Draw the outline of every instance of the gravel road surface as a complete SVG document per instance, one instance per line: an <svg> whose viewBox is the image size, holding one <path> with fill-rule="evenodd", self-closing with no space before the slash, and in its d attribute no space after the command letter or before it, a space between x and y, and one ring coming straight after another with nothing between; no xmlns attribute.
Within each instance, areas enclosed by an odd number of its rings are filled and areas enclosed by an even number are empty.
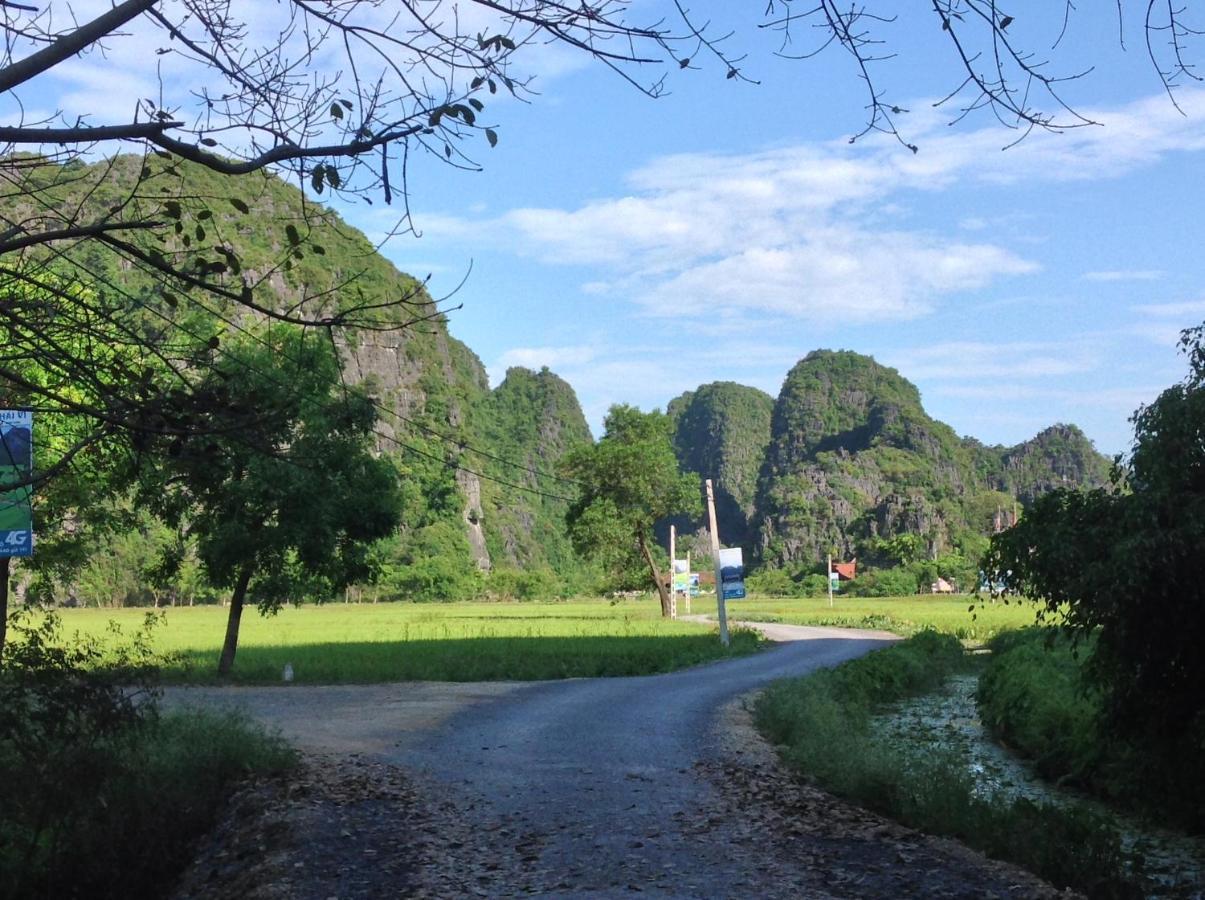
<svg viewBox="0 0 1205 900"><path fill-rule="evenodd" d="M178 897L556 896L561 897L1053 897L1052 889L1012 868L986 860L952 842L929 839L842 803L786 774L750 726L743 698L773 680L837 664L895 640L886 633L795 626L759 625L778 645L760 654L660 676L492 685L406 685L176 690L168 701L240 706L316 754L296 786L260 786L244 796L187 877Z"/></svg>

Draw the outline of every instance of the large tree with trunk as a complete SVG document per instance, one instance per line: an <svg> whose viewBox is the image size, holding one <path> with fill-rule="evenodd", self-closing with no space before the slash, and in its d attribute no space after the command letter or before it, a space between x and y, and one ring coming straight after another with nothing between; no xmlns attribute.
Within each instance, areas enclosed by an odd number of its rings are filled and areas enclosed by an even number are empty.
<svg viewBox="0 0 1205 900"><path fill-rule="evenodd" d="M160 438L169 443L131 473L138 502L180 530L182 541L191 540L211 585L232 589L226 635L219 663L219 674L228 676L233 668L242 613L248 598L264 613L276 612L286 601L325 600L347 585L370 580L376 575L370 545L395 531L401 506L394 465L372 451L377 410L371 398L357 389L337 388L338 364L332 345L304 329L279 325L253 340L232 341L216 361L203 387L233 407L255 414L246 426L229 434Z"/></svg>
<svg viewBox="0 0 1205 900"><path fill-rule="evenodd" d="M669 616L671 599L668 573L662 573L657 562L653 529L655 522L673 515L697 516L701 508L699 479L681 472L673 449L670 419L660 412L645 413L628 405L613 405L605 421L605 434L599 442L572 451L563 462L564 471L579 484L579 495L566 514L574 547L585 556L600 560L620 583L635 571L645 570L644 583L658 590L663 616Z"/></svg>

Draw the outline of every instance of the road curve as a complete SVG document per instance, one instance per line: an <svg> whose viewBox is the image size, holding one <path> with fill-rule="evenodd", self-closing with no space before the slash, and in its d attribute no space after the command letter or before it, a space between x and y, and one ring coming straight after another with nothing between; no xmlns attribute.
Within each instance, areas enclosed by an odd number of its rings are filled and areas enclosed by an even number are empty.
<svg viewBox="0 0 1205 900"><path fill-rule="evenodd" d="M472 694L453 714L433 717L419 729L391 729L391 690L402 692L408 685L175 691L168 701L235 704L297 739L327 730L339 733L340 746L402 769L414 779L425 807L439 810L447 827L422 866L426 873L397 896L551 896L573 898L631 896L682 898L741 897L1030 897L1045 893L1030 880L962 851L887 825L810 788L792 788L763 747L747 756L733 750L730 731L721 726L721 711L735 699L777 679L799 675L857 657L898 638L887 633L830 628L757 624L776 645L760 653L657 676L525 683ZM379 885L339 896L384 896ZM797 792L786 807L780 797L784 790ZM809 829L796 826L799 816L813 822Z"/></svg>
<svg viewBox="0 0 1205 900"><path fill-rule="evenodd" d="M575 680L535 684L459 714L426 738L398 748L388 758L459 794L492 820L510 823L510 832L538 835L540 866L568 874L562 890L566 896L652 891L670 896L723 896L722 885L759 882L758 859L736 857L727 845L703 847L690 826L705 818L715 788L704 780L696 766L723 753L716 715L726 702L781 678L803 674L857 657L896 639L894 634L780 625L758 625L778 645L754 655L656 676Z"/></svg>

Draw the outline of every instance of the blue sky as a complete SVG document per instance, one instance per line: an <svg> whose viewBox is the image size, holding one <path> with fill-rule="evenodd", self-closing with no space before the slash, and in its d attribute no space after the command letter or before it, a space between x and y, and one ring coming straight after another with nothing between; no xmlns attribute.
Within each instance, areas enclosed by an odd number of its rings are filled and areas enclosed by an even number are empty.
<svg viewBox="0 0 1205 900"><path fill-rule="evenodd" d="M847 59L833 52L809 62L775 59L766 35L728 14L738 31L729 44L750 50L743 69L761 85L726 80L716 68L671 74L669 96L652 101L601 70L556 58L539 80L541 94L529 106L507 101L485 109L502 137L497 148L478 151L482 173L452 172L431 160L411 168L412 205L422 237L395 237L384 250L404 270L433 276L433 292L453 289L472 263L450 329L480 355L496 384L509 365L548 366L573 384L596 433L610 403L660 407L680 392L712 380L735 380L776 394L789 367L813 348L846 348L873 355L919 385L929 413L986 442L1012 444L1055 422L1075 422L1108 454L1128 448L1131 412L1185 373L1175 345L1179 329L1205 320L1200 224L1202 151L1205 147L1205 93L1184 89L1173 107L1131 33L1126 53L1117 46L1116 20L1080 18L1075 35L1050 56L1073 71L1091 47L1098 69L1064 92L1103 126L1036 135L1003 152L1013 135L984 114L950 127L951 108L933 109L931 100L957 83L957 71L931 20L897 24L883 33L901 49L900 59L881 65L882 81L912 111L900 124L921 150L915 156L890 140L846 141L862 124L864 96ZM348 219L370 233L379 233L390 212L347 208Z"/></svg>
<svg viewBox="0 0 1205 900"><path fill-rule="evenodd" d="M496 384L510 365L548 366L573 384L596 434L608 405L622 401L651 409L704 382L732 379L776 394L789 367L813 348L844 348L874 355L919 385L929 413L986 442L1013 444L1056 422L1075 422L1108 454L1128 448L1131 412L1185 373L1174 343L1181 328L1205 321L1201 168L1205 146L1205 90L1184 87L1173 106L1146 56L1139 20L1118 24L1114 11L1077 13L1056 49L1064 4L1016 0L1009 35L1050 58L1052 74L1094 71L1064 85L1063 97L1100 124L1057 134L1035 133L1007 151L1015 135L982 110L951 126L959 103L933 108L960 80L952 49L932 14L913 12L874 31L897 56L874 70L887 98L910 111L897 120L917 155L886 138L847 142L863 125L865 93L849 58L833 48L806 62L775 57L781 36L755 27L765 6L707 0L691 5L696 21L711 21L713 34L736 31L726 45L755 84L725 77L720 65L669 71L668 96L654 100L565 48L536 47L519 52L540 93L528 102L489 96L482 120L498 129L496 149L479 140L472 151L484 171L460 172L431 157L410 159L410 205L421 236L396 235L383 250L402 269L431 279L433 294L450 292L472 271L455 298L450 330L480 355ZM68 116L86 112L94 123L125 120L138 96L156 96L159 75L174 58L153 52L163 42L132 27L129 37L113 38L107 59L95 53L56 68L41 101ZM373 238L397 223L398 209L342 202L340 212ZM635 0L631 16L648 21L674 12L668 0ZM71 6L82 19L108 6L106 0L80 0ZM170 88L188 87L185 74L164 74ZM247 15L266 18L278 7L247 6Z"/></svg>

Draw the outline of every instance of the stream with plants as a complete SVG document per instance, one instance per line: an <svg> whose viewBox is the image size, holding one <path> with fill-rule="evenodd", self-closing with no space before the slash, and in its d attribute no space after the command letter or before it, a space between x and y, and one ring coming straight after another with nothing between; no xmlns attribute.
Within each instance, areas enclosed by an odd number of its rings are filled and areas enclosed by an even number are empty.
<svg viewBox="0 0 1205 900"><path fill-rule="evenodd" d="M1154 827L1118 812L1079 792L1061 788L1040 778L1027 763L997 743L981 724L975 698L978 677L972 674L951 677L941 690L905 701L873 719L874 734L892 747L906 747L921 755L935 747L952 752L965 763L979 794L1063 805L1082 804L1108 819L1121 835L1122 846L1132 858L1132 871L1143 880L1148 898L1205 898L1205 837L1194 837Z"/></svg>

